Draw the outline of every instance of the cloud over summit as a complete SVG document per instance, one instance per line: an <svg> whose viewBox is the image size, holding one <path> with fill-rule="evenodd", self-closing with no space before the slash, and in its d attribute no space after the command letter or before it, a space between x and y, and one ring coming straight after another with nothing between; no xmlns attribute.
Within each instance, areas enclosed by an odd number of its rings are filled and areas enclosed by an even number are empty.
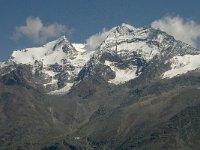
<svg viewBox="0 0 200 150"><path fill-rule="evenodd" d="M18 27L16 27L16 30L14 34L14 39L18 40L25 37L30 39L35 43L42 43L51 38L55 38L62 35L63 34L70 34L72 31L72 29L70 29L64 25L56 23L55 23L48 25L45 26L42 21L39 17L28 17L26 20L26 24Z"/></svg>
<svg viewBox="0 0 200 150"><path fill-rule="evenodd" d="M88 48L89 49L94 50L100 46L100 45L105 39L108 35L109 33L109 31L104 28L101 32L95 34L89 37L86 41Z"/></svg>

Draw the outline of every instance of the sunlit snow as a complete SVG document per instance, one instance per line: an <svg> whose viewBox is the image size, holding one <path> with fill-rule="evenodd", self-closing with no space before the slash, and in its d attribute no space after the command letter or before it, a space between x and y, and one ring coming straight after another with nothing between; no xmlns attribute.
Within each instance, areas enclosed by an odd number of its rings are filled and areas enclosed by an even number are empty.
<svg viewBox="0 0 200 150"><path fill-rule="evenodd" d="M121 84L126 82L137 77L136 73L137 69L136 67L134 68L127 68L123 70L124 69L120 69L115 66L114 63L113 63L109 61L105 61L105 65L109 66L111 69L111 70L115 72L115 78L108 81L110 83L117 84L115 85L120 84Z"/></svg>
<svg viewBox="0 0 200 150"><path fill-rule="evenodd" d="M196 69L200 67L200 55L185 55L183 56L176 56L174 57L170 60L171 64L171 70L166 71L163 75L163 78L170 78L174 77L178 75L184 74L188 72Z"/></svg>
<svg viewBox="0 0 200 150"><path fill-rule="evenodd" d="M67 94L73 85L73 83L67 83L66 86L58 90L55 90L48 93L48 94L53 95L60 95Z"/></svg>

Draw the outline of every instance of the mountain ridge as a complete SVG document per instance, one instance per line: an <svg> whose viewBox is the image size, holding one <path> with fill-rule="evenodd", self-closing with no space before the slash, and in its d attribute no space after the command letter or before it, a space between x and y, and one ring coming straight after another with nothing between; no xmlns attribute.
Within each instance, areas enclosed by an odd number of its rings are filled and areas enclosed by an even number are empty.
<svg viewBox="0 0 200 150"><path fill-rule="evenodd" d="M63 94L67 93L73 85L75 85L83 79L92 69L85 69L92 64L96 65L101 64L109 72L108 77L102 77L112 84L122 84L130 80L138 77L142 72L147 64L156 57L161 58L161 55L167 55L163 57L170 57L170 61L165 58L166 63L172 63L171 69L173 70L163 73L163 78L168 78L194 70L199 67L199 64L194 64L194 61L200 57L197 55L195 60L193 56L194 55L200 54L198 50L188 45L176 40L171 36L157 29L150 28L136 28L127 24L123 24L120 26L116 26L109 30L107 36L97 49L93 50L93 51L85 49L88 46L84 44L71 44L65 36L63 36L38 48L28 48L14 51L8 61L13 63L20 64L30 65L33 74L44 78L43 85L45 90L51 94L57 94L55 93ZM177 65L181 66L181 60L189 60L193 63L192 67L184 67L177 69ZM189 65L186 62L183 66ZM180 55L185 55L185 59ZM173 71L177 71L177 73L172 73ZM0 66L4 66L5 62ZM173 55L173 59L172 57L168 55ZM85 73L84 69L87 70Z"/></svg>

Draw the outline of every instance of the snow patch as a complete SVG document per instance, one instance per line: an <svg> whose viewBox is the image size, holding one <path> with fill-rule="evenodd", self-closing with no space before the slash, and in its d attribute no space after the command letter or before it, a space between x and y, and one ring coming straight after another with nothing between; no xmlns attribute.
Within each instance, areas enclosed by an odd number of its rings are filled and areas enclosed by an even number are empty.
<svg viewBox="0 0 200 150"><path fill-rule="evenodd" d="M0 62L0 68L2 68L8 66L9 64L5 62Z"/></svg>
<svg viewBox="0 0 200 150"><path fill-rule="evenodd" d="M74 43L72 43L72 44L77 51L81 52L85 52L86 51L85 46L86 48L86 44Z"/></svg>
<svg viewBox="0 0 200 150"><path fill-rule="evenodd" d="M115 78L108 81L110 83L112 83L116 85L125 83L126 82L130 80L139 77L136 74L137 68L135 67L130 68L132 69L128 68L124 69L125 70L117 68L114 64L114 63L109 61L105 61L105 65L109 66L111 69L111 70L115 72Z"/></svg>
<svg viewBox="0 0 200 150"><path fill-rule="evenodd" d="M47 94L54 95L62 95L67 94L73 85L73 83L67 83L66 86L58 90L52 91Z"/></svg>
<svg viewBox="0 0 200 150"><path fill-rule="evenodd" d="M166 71L163 75L162 78L172 78L179 75L184 74L188 72L196 69L200 67L200 55L186 55L182 56L176 56L171 59L170 58L171 66L171 70Z"/></svg>
<svg viewBox="0 0 200 150"><path fill-rule="evenodd" d="M122 23L121 27L122 25L122 27L126 27L130 29L131 30L136 30L136 28L131 25L130 25L126 23Z"/></svg>

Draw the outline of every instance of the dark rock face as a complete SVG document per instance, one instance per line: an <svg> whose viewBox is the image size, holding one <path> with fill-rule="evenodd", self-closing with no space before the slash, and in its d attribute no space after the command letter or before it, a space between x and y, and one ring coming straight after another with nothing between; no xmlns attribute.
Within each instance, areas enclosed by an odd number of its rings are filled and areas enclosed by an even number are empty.
<svg viewBox="0 0 200 150"><path fill-rule="evenodd" d="M14 70L12 71L8 74L3 75L0 79L0 82L6 85L20 85L25 86L29 84L29 81L27 81L31 78L31 74L28 66L19 66Z"/></svg>

